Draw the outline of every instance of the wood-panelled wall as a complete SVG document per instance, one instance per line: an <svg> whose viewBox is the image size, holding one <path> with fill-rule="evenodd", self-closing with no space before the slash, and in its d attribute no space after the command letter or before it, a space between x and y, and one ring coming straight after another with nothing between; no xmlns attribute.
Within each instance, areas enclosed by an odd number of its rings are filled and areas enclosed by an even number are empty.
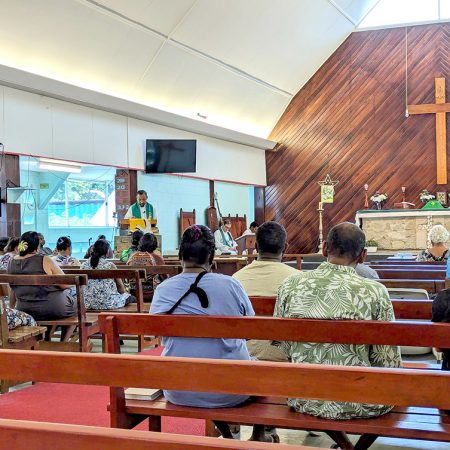
<svg viewBox="0 0 450 450"><path fill-rule="evenodd" d="M363 185L368 183L370 195L378 190L389 194L388 209L401 200L401 186L407 186L407 200L421 207L418 196L422 188L431 191L450 191L449 186L436 185L435 115L426 115L405 117L406 42L408 50L408 104L434 103L434 77L446 77L447 101L450 102L450 24L431 25L353 33L335 52L294 98L270 135L270 139L279 141L279 151L267 154L267 168L268 186L265 190L265 219L282 222L288 230L289 252L309 252L317 250L318 232L318 206L320 191L317 182L324 179L327 173L340 182L336 187L334 204L325 206L324 219L325 234L332 225L347 220L353 221L357 210L364 207Z"/></svg>

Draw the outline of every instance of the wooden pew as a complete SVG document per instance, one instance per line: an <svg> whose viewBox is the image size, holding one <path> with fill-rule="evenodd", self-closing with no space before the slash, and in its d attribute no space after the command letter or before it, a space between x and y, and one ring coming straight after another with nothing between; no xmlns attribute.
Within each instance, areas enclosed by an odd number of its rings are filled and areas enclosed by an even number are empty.
<svg viewBox="0 0 450 450"><path fill-rule="evenodd" d="M425 279L380 279L379 281L388 288L407 288L424 289L431 293L437 293L445 288L445 280Z"/></svg>
<svg viewBox="0 0 450 450"><path fill-rule="evenodd" d="M397 320L425 320L430 321L432 314L432 300L413 300L404 299L400 300L391 300L394 309L394 313ZM272 296L251 296L249 297L256 315L257 316L273 316L274 309L276 301L276 297Z"/></svg>
<svg viewBox="0 0 450 450"><path fill-rule="evenodd" d="M246 361L220 361L236 365L232 372L218 367L219 361L204 359L205 371L191 371L184 367L185 373L195 374L187 384L172 371L163 373L163 367L156 363L165 382L165 386L155 380L154 386L170 389L185 389L212 392L238 392L234 387L242 389L239 393L276 397L285 396L396 405L395 411L375 419L335 421L292 412L281 399L260 399L250 404L233 408L211 409L184 407L171 404L162 399L151 401L125 400L123 387L111 387L111 426L129 429L149 416L152 430L160 430L160 416L174 416L221 420L231 423L262 424L285 428L344 431L351 433L369 433L374 435L421 439L450 441L450 420L434 408L447 408L450 403L450 373L412 369L389 369L257 362L249 372L240 371L250 363ZM101 331L106 334L108 352L120 353L118 337L121 332L147 332L158 335L190 337L264 339L284 341L400 345L450 346L449 324L364 321L342 321L209 316L163 315L115 315L101 314L99 318ZM317 370L316 375L309 374L296 395L287 393L302 377L300 370ZM348 370L361 375L349 380L342 374ZM185 358L166 358L171 363L184 365ZM393 375L401 372L405 378L390 384ZM299 371L285 377L282 372L291 368ZM284 393L274 386L284 379ZM265 390L266 376L272 380L269 391ZM258 371L263 366L273 368L266 374ZM224 379L236 379L240 383L223 383ZM435 407L428 409L417 409L412 406ZM425 378L415 378L417 385L409 377L420 377L421 373ZM374 374L382 375L375 383ZM247 384L247 376L251 376L252 382ZM143 373L142 379L149 380ZM432 374L438 377L432 381ZM429 398L424 404L424 396Z"/></svg>
<svg viewBox="0 0 450 450"><path fill-rule="evenodd" d="M38 321L38 325L51 328L62 327L67 327L73 329L78 328L78 343L69 341L59 342L41 342L41 348L56 349L66 351L76 351L87 352L90 350L89 337L99 332L97 317L87 316L83 296L83 291L82 287L87 284L87 275L22 275L0 274L0 283L6 283L12 286L42 286L65 285L73 285L76 289L77 315L63 319ZM50 334L47 332L47 339L50 339Z"/></svg>
<svg viewBox="0 0 450 450"><path fill-rule="evenodd" d="M398 259L396 260L388 260L370 261L370 266L381 265L399 265L412 266L418 265L441 266L446 266L446 262L440 261L424 262L405 260Z"/></svg>
<svg viewBox="0 0 450 450"><path fill-rule="evenodd" d="M257 450L283 449L304 450L314 450L310 447L295 445L271 444L232 440L225 440L199 436L190 436L146 431L112 429L103 427L83 426L31 421L0 419L1 447L6 449L23 450L42 450L68 448L72 450L109 450L113 449L128 450L222 450L226 449ZM69 361L65 360L61 361L69 371L78 372L78 378L83 384L83 373L84 365L80 364L82 360L78 359ZM48 360L44 357L34 361L40 364L46 364ZM96 369L100 379L101 373L101 365ZM12 366L9 370L9 374L15 370ZM20 364L17 372L22 372ZM116 369L119 374L120 369L117 365ZM57 364L59 360L52 360ZM41 375L44 380L45 375ZM138 373L135 378L139 377Z"/></svg>
<svg viewBox="0 0 450 450"><path fill-rule="evenodd" d="M369 433L373 441L379 435L450 442L450 423L434 408L448 408L450 404L450 373L409 369L394 369L276 363L270 362L156 357L141 355L72 354L68 353L12 351L0 351L0 376L10 376L13 372L39 381L114 386L159 387L167 389L187 389L202 392L215 392L259 396L256 400L237 407L214 409L181 407L159 401L128 401L126 410L117 415L119 421L116 425L127 429L151 415L150 431L160 431L160 415L168 415L222 420L230 423L259 424L272 425L282 428L345 431L358 434ZM285 404L285 397L312 398L316 399L398 405L393 412L378 418L340 421L323 419L294 412ZM117 314L114 318L123 323L125 316ZM117 324L107 318L110 327L117 328ZM238 378L239 383L223 383ZM187 380L186 374L196 374ZM406 408L412 404L420 408Z"/></svg>
<svg viewBox="0 0 450 450"><path fill-rule="evenodd" d="M42 450L68 448L72 450L109 450L113 449L128 450L221 450L227 449L248 450L314 450L313 448L300 445L290 445L253 442L234 440L222 440L209 437L184 435L157 432L115 429L110 428L17 420L0 419L0 431L4 448L19 450Z"/></svg>
<svg viewBox="0 0 450 450"><path fill-rule="evenodd" d="M375 269L381 279L412 279L417 280L424 279L445 280L446 270L433 270L399 269Z"/></svg>

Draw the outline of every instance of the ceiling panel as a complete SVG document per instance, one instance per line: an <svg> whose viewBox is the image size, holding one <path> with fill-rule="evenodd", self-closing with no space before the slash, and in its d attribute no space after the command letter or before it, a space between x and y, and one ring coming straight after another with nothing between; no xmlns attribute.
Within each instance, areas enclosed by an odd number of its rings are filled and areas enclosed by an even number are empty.
<svg viewBox="0 0 450 450"><path fill-rule="evenodd" d="M318 70L316 60L324 61L329 55L330 48L335 49L354 28L353 24L326 0L285 0L281 1L265 0L229 0L224 2L205 0L198 0L190 14L173 35L174 39L215 57L252 75L289 92L296 93L303 78L300 74L314 61L312 68ZM305 70L310 73L309 66Z"/></svg>
<svg viewBox="0 0 450 450"><path fill-rule="evenodd" d="M100 4L121 14L129 18L145 25L163 34L168 35L181 20L195 2L195 0L134 0L130 1L120 0L96 0L96 3Z"/></svg>
<svg viewBox="0 0 450 450"><path fill-rule="evenodd" d="M143 81L137 94L144 102L167 107L173 112L196 118L197 112L208 116L208 123L220 124L246 133L267 136L276 121L291 98L282 95L232 72L208 60L187 52L173 45L166 45Z"/></svg>
<svg viewBox="0 0 450 450"><path fill-rule="evenodd" d="M134 87L163 41L149 33L108 16L77 1L69 0L25 0L17 1L1 0L0 5L3 18L7 17L0 28L0 63L7 65L105 92L120 94L125 94Z"/></svg>

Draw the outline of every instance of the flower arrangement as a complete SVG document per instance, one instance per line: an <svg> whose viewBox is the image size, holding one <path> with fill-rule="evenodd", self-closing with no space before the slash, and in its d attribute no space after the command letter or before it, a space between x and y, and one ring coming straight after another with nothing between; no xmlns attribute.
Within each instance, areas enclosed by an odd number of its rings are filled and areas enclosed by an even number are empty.
<svg viewBox="0 0 450 450"><path fill-rule="evenodd" d="M384 204L387 200L388 199L388 195L386 193L382 193L376 192L375 194L370 197L370 199L375 205L377 209L382 209L382 208Z"/></svg>
<svg viewBox="0 0 450 450"><path fill-rule="evenodd" d="M435 199L435 197L434 195L429 193L425 188L420 194L419 196L420 200L424 203L426 203L431 200Z"/></svg>

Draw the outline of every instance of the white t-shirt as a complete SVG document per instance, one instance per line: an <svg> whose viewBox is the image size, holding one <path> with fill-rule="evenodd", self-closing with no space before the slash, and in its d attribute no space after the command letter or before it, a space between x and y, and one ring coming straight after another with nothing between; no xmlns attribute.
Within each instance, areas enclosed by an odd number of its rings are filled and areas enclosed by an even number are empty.
<svg viewBox="0 0 450 450"><path fill-rule="evenodd" d="M276 296L280 285L290 276L299 273L298 270L281 262L271 261L260 261L256 260L246 266L234 274L233 278L237 279L242 285L248 296Z"/></svg>

